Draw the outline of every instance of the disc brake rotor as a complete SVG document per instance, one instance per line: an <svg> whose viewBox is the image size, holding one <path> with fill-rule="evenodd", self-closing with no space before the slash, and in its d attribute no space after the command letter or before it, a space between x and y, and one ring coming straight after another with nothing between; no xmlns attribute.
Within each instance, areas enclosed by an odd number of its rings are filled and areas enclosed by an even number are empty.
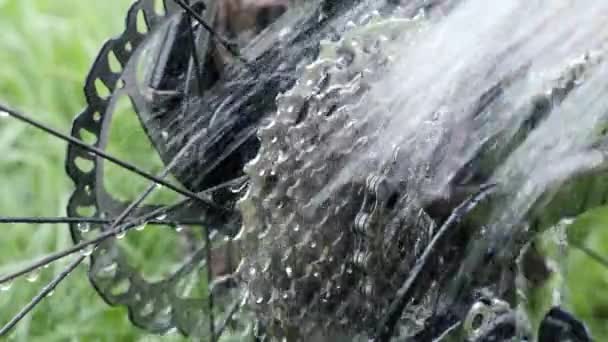
<svg viewBox="0 0 608 342"><path fill-rule="evenodd" d="M179 108L190 89L189 75L192 71L190 21L179 7L172 1L138 0L128 11L125 31L119 36L106 42L96 58L85 84L86 109L74 119L71 135L79 139L92 136L98 149L104 150L108 147L112 117L116 110L118 98L127 96L146 134L163 162L168 165L176 152L168 149L162 140L170 133L162 125L179 118ZM137 326L151 332L161 333L176 329L186 335L203 337L210 335L210 330L207 294L190 296L180 294L185 279L197 278L198 283L208 283L204 280L205 256L203 243L199 243L185 263L160 281L147 281L138 269L128 263L126 252L115 239L108 239L92 250L89 272L90 281L102 298L111 305L127 306L131 321ZM66 165L67 173L76 185L67 209L70 217L98 217L111 219L116 217L130 204L116 198L107 191L104 182L104 160L70 144L67 152ZM199 220L204 219L208 228L223 224L226 220L193 203L162 214L162 219L168 221ZM90 239L92 232L108 230L108 225L87 225L73 224L69 227L75 244ZM208 34L197 28L196 45L204 54L208 43ZM143 215L159 209L160 205L143 205L134 210L133 215ZM199 4L192 7L209 17L213 17L213 5L207 9ZM162 111L164 117L153 121L149 116ZM141 73L141 68L153 65L152 71ZM171 49L178 43L181 49ZM175 176L181 182L178 171ZM100 91L105 87L107 92Z"/></svg>

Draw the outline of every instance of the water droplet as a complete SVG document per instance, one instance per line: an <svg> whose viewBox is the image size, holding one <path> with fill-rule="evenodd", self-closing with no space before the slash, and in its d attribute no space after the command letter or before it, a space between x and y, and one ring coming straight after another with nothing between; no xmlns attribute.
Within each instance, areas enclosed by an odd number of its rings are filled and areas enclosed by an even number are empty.
<svg viewBox="0 0 608 342"><path fill-rule="evenodd" d="M53 290L52 290L45 296L49 297L53 296L53 295L55 291Z"/></svg>
<svg viewBox="0 0 608 342"><path fill-rule="evenodd" d="M178 233L183 231L184 227L182 226L176 226L175 229L176 233L177 231Z"/></svg>
<svg viewBox="0 0 608 342"><path fill-rule="evenodd" d="M261 296L256 299L256 304L260 304L264 301L263 296L262 298Z"/></svg>
<svg viewBox="0 0 608 342"><path fill-rule="evenodd" d="M162 214L160 215L156 218L156 219L160 221L166 220L167 218L167 214Z"/></svg>
<svg viewBox="0 0 608 342"><path fill-rule="evenodd" d="M291 278L293 274L293 271L291 267L286 267L285 271L287 275L287 276Z"/></svg>
<svg viewBox="0 0 608 342"><path fill-rule="evenodd" d="M313 275L315 278L319 278L320 274L319 272L314 272Z"/></svg>
<svg viewBox="0 0 608 342"><path fill-rule="evenodd" d="M83 249L81 250L81 254L85 256L90 256L93 252L95 248L95 245L88 245Z"/></svg>
<svg viewBox="0 0 608 342"><path fill-rule="evenodd" d="M86 233L90 231L90 227L91 228L89 223L79 223L77 226L78 230L82 233Z"/></svg>
<svg viewBox="0 0 608 342"><path fill-rule="evenodd" d="M27 281L32 283L37 281L39 279L39 275L40 275L38 270L34 270L26 275L26 279Z"/></svg>
<svg viewBox="0 0 608 342"><path fill-rule="evenodd" d="M179 331L178 330L179 329L175 328L176 327L170 329L164 333L164 336L171 335L177 335Z"/></svg>
<svg viewBox="0 0 608 342"><path fill-rule="evenodd" d="M568 218L564 218L561 220L559 222L560 225L567 226L572 225L575 221L575 219L571 217L566 217Z"/></svg>
<svg viewBox="0 0 608 342"><path fill-rule="evenodd" d="M320 12L318 17L317 20L319 23L326 19L327 17L327 16L325 12L323 11L318 11Z"/></svg>
<svg viewBox="0 0 608 342"><path fill-rule="evenodd" d="M0 284L0 291L6 291L10 290L10 289L12 286L12 282L7 282Z"/></svg>
<svg viewBox="0 0 608 342"><path fill-rule="evenodd" d="M367 257L365 253L361 251L357 251L354 256L354 260L356 264L363 266L365 265Z"/></svg>
<svg viewBox="0 0 608 342"><path fill-rule="evenodd" d="M317 247L317 243L313 241L312 243L311 241L310 247L314 249L315 248Z"/></svg>
<svg viewBox="0 0 608 342"><path fill-rule="evenodd" d="M44 269L48 269L50 266L50 264L47 264L43 266Z"/></svg>
<svg viewBox="0 0 608 342"><path fill-rule="evenodd" d="M278 34L279 39L283 40L291 31L291 28L287 27L280 30L280 32Z"/></svg>
<svg viewBox="0 0 608 342"><path fill-rule="evenodd" d="M126 235L126 231L124 229L120 230L120 231L116 233L116 238L119 239L123 239Z"/></svg>
<svg viewBox="0 0 608 342"><path fill-rule="evenodd" d="M241 193L247 187L248 183L249 182L243 182L234 185L229 188L232 193Z"/></svg>
<svg viewBox="0 0 608 342"><path fill-rule="evenodd" d="M141 224L143 225L136 226L134 229L137 231L142 231L146 228L146 224Z"/></svg>
<svg viewBox="0 0 608 342"><path fill-rule="evenodd" d="M162 131L161 134L162 138L166 140L168 139L168 132L166 131Z"/></svg>
<svg viewBox="0 0 608 342"><path fill-rule="evenodd" d="M9 113L5 111L0 110L0 118L2 118L9 117Z"/></svg>
<svg viewBox="0 0 608 342"><path fill-rule="evenodd" d="M143 316L149 316L154 310L154 304L151 302L149 302L144 305L144 306L140 311L140 315Z"/></svg>
<svg viewBox="0 0 608 342"><path fill-rule="evenodd" d="M106 266L100 269L98 273L98 276L104 278L112 278L115 276L117 268L117 264L116 263L112 263L112 264Z"/></svg>
<svg viewBox="0 0 608 342"><path fill-rule="evenodd" d="M166 315L167 315L171 314L172 310L172 307L170 306L168 306L164 308L161 312L161 314Z"/></svg>
<svg viewBox="0 0 608 342"><path fill-rule="evenodd" d="M337 59L336 63L338 67L339 68L343 69L343 68L347 67L347 66L350 62L349 58L342 56Z"/></svg>
<svg viewBox="0 0 608 342"><path fill-rule="evenodd" d="M257 271L255 267L251 267L249 271L249 274L252 276L256 276L254 275L258 272Z"/></svg>

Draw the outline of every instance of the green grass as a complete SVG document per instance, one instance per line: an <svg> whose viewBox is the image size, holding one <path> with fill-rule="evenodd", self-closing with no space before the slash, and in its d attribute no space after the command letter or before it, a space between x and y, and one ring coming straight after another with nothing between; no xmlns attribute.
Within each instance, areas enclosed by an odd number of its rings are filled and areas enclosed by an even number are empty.
<svg viewBox="0 0 608 342"><path fill-rule="evenodd" d="M71 0L0 0L0 101L17 108L54 127L68 131L73 118L85 105L82 89L86 73L103 42L123 30L123 22L130 0L97 1ZM72 185L64 171L65 144L19 122L0 117L0 215L15 216L60 216L65 214L65 207ZM11 336L12 341L133 341L180 340L176 337L155 337L147 335L129 324L125 309L109 307L98 297L87 280L85 267L81 267L30 315L18 327ZM572 292L572 309L589 323L598 341L608 340L608 297L603 289L608 288L608 271L578 252L572 252L567 263L571 271L567 280ZM66 226L53 226L3 225L0 241L0 274L16 269L20 264L49 252L66 248L72 244ZM4 323L26 303L42 286L62 269L68 261L62 261L44 270L35 282L19 278L8 291L0 291L0 324ZM583 238L586 244L608 255L608 209L600 209L588 214L579 221L580 229L592 231ZM137 240L146 248L129 250L135 259L149 258L151 254L163 252L146 241ZM116 154L121 154L121 146L117 146Z"/></svg>

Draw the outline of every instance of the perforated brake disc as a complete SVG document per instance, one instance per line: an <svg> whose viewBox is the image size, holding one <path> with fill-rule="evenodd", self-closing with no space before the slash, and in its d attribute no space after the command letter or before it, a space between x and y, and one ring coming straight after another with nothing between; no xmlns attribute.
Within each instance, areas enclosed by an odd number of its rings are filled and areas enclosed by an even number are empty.
<svg viewBox="0 0 608 342"><path fill-rule="evenodd" d="M109 40L102 48L85 82L86 109L73 121L72 134L75 138L94 137L95 147L105 149L108 144L110 125L118 97L128 96L148 137L164 162L168 164L172 157L171 152L161 140L167 133L167 128L161 129L170 120L178 120L180 99L185 97L188 91L188 73L192 72L191 60L192 48L188 29L189 21L173 1L140 0L135 2L129 10L126 20L126 29L119 37ZM90 281L104 300L112 305L123 305L127 307L131 321L137 326L154 333L161 333L176 328L186 335L208 336L206 298L184 296L178 292L178 282L189 274L201 272L203 253L196 253L172 274L160 281L152 282L145 280L138 270L128 263L124 250L117 245L116 240L110 239L99 245L92 253L89 274ZM71 144L67 152L66 169L76 186L68 204L68 214L73 217L98 217L115 218L129 205L112 196L104 187L104 161ZM198 204L162 214L166 220L205 219L212 228L227 222ZM73 224L70 228L74 243L85 241L91 232L109 229L104 225L92 225L84 229L79 225ZM197 46L204 50L208 43L208 36L205 32L197 30ZM133 215L142 215L159 207L152 205L138 207ZM151 72L141 74L140 69L142 63L157 62ZM153 120L146 116L161 112L155 109L163 105L165 118ZM101 94L99 82L108 90L107 94ZM180 51L171 47L176 44L180 44ZM177 81L187 85L178 86ZM204 6L195 6L199 10ZM84 210L92 208L94 212ZM176 177L181 178L178 171Z"/></svg>

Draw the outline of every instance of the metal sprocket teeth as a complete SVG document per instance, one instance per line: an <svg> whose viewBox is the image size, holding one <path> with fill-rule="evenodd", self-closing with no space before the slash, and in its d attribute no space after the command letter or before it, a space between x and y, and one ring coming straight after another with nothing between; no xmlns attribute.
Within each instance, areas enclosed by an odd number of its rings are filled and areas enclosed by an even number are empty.
<svg viewBox="0 0 608 342"><path fill-rule="evenodd" d="M377 137L379 127L371 118L357 114L370 87L391 61L391 49L406 29L417 28L417 19L388 18L375 20L359 27L355 26L338 42L323 42L318 59L306 67L302 76L291 90L277 97L278 111L257 131L262 144L258 154L244 169L250 180L249 189L239 204L243 217L243 227L238 239L244 256L237 274L250 294L249 304L274 336L291 335L295 328L302 337L319 328L325 331L342 331L353 334L370 332L395 292L401 277L410 265L419 249L417 245L425 242L433 221L419 208L415 198L405 197L405 183L388 180L398 178L392 161L384 164L375 153L368 153L367 148ZM353 156L358 157L358 169L348 173L346 181L340 179ZM410 217L416 215L420 228L413 226Z"/></svg>

